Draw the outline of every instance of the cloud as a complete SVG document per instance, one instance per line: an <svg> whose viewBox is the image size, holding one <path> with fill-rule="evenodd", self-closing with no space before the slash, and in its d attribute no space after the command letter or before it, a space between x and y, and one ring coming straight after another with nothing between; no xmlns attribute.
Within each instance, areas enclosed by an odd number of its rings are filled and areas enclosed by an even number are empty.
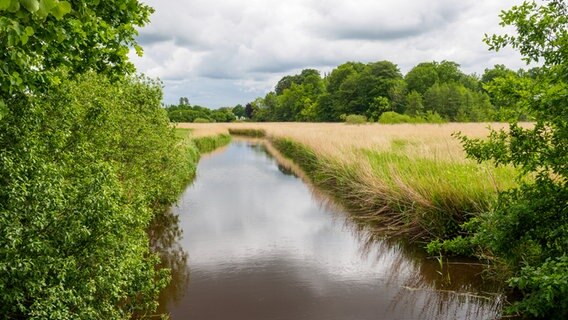
<svg viewBox="0 0 568 320"><path fill-rule="evenodd" d="M423 1L419 2L411 0L389 1L369 1L359 1L356 6L349 2L341 1L333 1L333 6L320 8L321 17L313 27L317 33L329 39L386 40L384 41L409 38L419 36L434 30L440 30L444 28L450 23L459 19L462 13L474 3L470 1Z"/></svg>
<svg viewBox="0 0 568 320"><path fill-rule="evenodd" d="M308 67L326 71L346 61L368 62L388 59L398 65L404 73L419 62L447 59L460 63L465 71L479 73L496 63L503 63L515 68L522 66L518 56L508 49L496 54L488 51L482 40L483 34L500 32L498 15L500 11L520 2L520 0L495 1L491 0L436 0L426 1L404 0L355 0L351 1L329 0L216 0L146 0L156 10L149 25L141 30L138 40L145 50L143 58L132 56L133 61L140 71L165 81L165 103L175 103L180 96L186 96L196 103L212 107L245 103L255 97L250 94L264 95L283 76Z"/></svg>

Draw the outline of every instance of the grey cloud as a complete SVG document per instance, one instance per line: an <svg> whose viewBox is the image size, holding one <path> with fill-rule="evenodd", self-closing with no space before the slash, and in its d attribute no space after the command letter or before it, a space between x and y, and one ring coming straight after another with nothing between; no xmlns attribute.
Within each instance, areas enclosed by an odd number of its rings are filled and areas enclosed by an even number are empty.
<svg viewBox="0 0 568 320"><path fill-rule="evenodd" d="M349 7L344 9L341 5L321 12L321 18L311 27L316 34L328 39L386 41L399 40L420 36L436 30L442 30L454 21L459 20L461 15L474 3L470 0L462 1L427 1L419 2L408 0L400 0L396 2L391 1L382 5L376 5L381 2L369 3L369 8L356 9Z"/></svg>
<svg viewBox="0 0 568 320"><path fill-rule="evenodd" d="M158 33L157 33L140 32L140 34L136 39L139 44L143 46L151 45L156 44L161 42L170 41L171 37L166 34Z"/></svg>
<svg viewBox="0 0 568 320"><path fill-rule="evenodd" d="M523 0L433 0L427 1L405 0L246 0L145 0L156 9L150 25L140 31L139 42L146 50L143 58L131 56L139 71L164 80L166 103L175 103L180 96L186 96L202 105L217 107L247 102L271 89L282 76L308 67L326 71L346 61L369 61L389 60L397 64L404 73L419 62L437 60L453 60L461 64L466 72L480 72L498 62L517 68L523 65L509 50L490 54L481 40L483 33L499 32L498 15L501 10L518 3Z"/></svg>

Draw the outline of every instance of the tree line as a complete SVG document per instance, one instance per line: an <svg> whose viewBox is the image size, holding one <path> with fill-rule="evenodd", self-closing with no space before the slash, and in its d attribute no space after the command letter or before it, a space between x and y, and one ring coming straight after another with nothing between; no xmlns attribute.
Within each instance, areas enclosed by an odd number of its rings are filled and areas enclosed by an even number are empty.
<svg viewBox="0 0 568 320"><path fill-rule="evenodd" d="M528 116L515 107L515 100L500 99L504 90L521 90L532 86L539 73L539 68L514 71L503 65L499 65L486 69L481 76L463 73L458 63L452 61L430 62L422 62L414 67L404 76L396 65L388 60L368 63L348 62L340 65L327 74L322 75L317 69L304 69L298 74L284 76L276 85L273 91L243 106L228 107L212 110L199 106L190 106L186 98L180 98L180 105L172 105L167 108L171 120L177 122L192 122L196 119L214 122L226 122L238 119L245 120L278 122L282 121L331 122L345 121L349 115L358 115L364 117L369 121L379 121L382 115L385 120L390 119L395 115L404 115L421 122L444 121L463 122L524 120ZM515 84L514 88L509 87L511 83Z"/></svg>

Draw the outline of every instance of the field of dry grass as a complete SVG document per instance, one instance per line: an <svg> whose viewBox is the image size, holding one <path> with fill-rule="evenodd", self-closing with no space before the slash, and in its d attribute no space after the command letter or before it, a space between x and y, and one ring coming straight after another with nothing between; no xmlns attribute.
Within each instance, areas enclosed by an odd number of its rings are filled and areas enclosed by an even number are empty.
<svg viewBox="0 0 568 320"><path fill-rule="evenodd" d="M489 209L494 201L498 191L514 186L515 169L511 168L495 168L489 163L479 164L467 159L460 143L452 134L458 132L471 137L486 137L489 132L488 127L503 128L504 124L494 123L404 124L392 125L369 124L363 125L348 125L341 123L237 123L195 124L178 124L182 128L190 128L195 136L207 136L227 133L229 129L263 129L278 149L297 162L318 185L343 200L363 220L380 223L382 227L422 238L434 238L450 236L456 233L459 225L473 216Z"/></svg>
<svg viewBox="0 0 568 320"><path fill-rule="evenodd" d="M195 136L208 136L223 133L228 133L228 128L243 128L264 129L269 136L292 139L305 145L317 152L328 156L342 157L353 149L365 149L381 151L387 151L395 149L403 152L410 157L415 157L446 161L459 162L465 161L465 156L459 141L452 137L452 133L459 131L470 137L485 137L488 133L487 127L500 128L504 125L500 123L465 123L431 124L410 124L388 125L375 124L359 125L348 125L341 123L207 123L203 124L181 123L177 128L191 128Z"/></svg>

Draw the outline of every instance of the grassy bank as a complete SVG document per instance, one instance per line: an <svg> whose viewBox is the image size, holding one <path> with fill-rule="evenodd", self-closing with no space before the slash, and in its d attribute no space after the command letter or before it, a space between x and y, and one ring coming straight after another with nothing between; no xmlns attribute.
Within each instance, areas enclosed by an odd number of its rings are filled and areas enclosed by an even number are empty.
<svg viewBox="0 0 568 320"><path fill-rule="evenodd" d="M408 157L395 148L389 151L375 151L367 149L352 150L341 158L335 158L319 154L309 147L287 138L273 138L272 143L281 153L297 162L316 185L328 192L338 199L355 214L357 219L368 223L387 235L402 235L423 239L443 238L458 234L460 225L471 217L487 210L496 199L497 180L501 188L512 184L513 169L504 168L490 172L488 168L471 163L456 163ZM479 179L488 174L493 175L491 179Z"/></svg>
<svg viewBox="0 0 568 320"><path fill-rule="evenodd" d="M222 133L208 136L200 136L196 137L192 134L192 130L184 128L175 128L175 136L180 140L180 145L188 155L188 160L190 164L192 173L190 176L190 182L194 177L199 159L202 154L211 152L230 143L231 139L231 135Z"/></svg>
<svg viewBox="0 0 568 320"><path fill-rule="evenodd" d="M214 133L210 135L194 136L192 129L182 128L175 128L175 133L178 138L182 140L183 143L188 144L193 144L197 149L198 153L207 153L212 151L220 147L227 145L231 140L231 136L226 133Z"/></svg>

